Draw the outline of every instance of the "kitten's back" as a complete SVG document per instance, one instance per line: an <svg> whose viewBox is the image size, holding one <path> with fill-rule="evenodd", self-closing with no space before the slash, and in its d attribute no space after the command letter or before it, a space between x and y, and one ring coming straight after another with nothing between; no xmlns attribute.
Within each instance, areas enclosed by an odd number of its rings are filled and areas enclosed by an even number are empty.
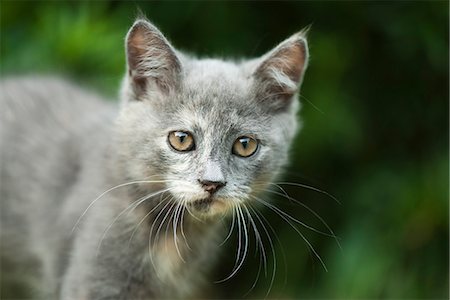
<svg viewBox="0 0 450 300"><path fill-rule="evenodd" d="M8 243L1 243L2 265L10 266L9 270L16 270L20 266L29 273L30 269L38 272L55 273L55 262L47 262L47 266L54 265L54 270L41 270L35 256L46 257L50 260L52 251L58 251L55 246L59 237L55 236L55 232L49 233L48 228L57 227L60 216L60 209L72 185L76 183L79 170L83 160L83 146L101 130L103 123L110 125L115 114L113 106L93 95L57 78L30 77L8 78L0 82L0 176L1 238Z"/></svg>

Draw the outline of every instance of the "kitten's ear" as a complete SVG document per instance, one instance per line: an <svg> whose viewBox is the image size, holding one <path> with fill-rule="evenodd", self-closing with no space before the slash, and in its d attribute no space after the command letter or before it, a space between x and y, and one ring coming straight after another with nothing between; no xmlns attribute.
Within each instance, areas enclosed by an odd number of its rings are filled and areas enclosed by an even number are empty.
<svg viewBox="0 0 450 300"><path fill-rule="evenodd" d="M160 31L156 27L146 20L140 19L135 22L129 31L126 37L126 52L129 78L134 92L135 98L138 99L150 89L158 89L162 92L167 93L173 90L177 87L181 70L181 64L176 54L174 49Z"/></svg>
<svg viewBox="0 0 450 300"><path fill-rule="evenodd" d="M258 99L268 105L273 109L278 110L283 110L289 107L294 94L299 90L308 62L308 47L306 37L306 29L292 36L281 43L267 54L263 56L253 74L256 80L258 95Z"/></svg>

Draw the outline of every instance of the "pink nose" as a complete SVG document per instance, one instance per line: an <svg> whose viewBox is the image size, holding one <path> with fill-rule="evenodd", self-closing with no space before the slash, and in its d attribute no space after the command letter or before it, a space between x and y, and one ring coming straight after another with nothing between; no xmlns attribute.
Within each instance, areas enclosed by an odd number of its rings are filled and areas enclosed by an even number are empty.
<svg viewBox="0 0 450 300"><path fill-rule="evenodd" d="M222 182L203 180L199 180L199 182L204 190L211 194L211 195L215 193L218 190L226 185L226 182Z"/></svg>

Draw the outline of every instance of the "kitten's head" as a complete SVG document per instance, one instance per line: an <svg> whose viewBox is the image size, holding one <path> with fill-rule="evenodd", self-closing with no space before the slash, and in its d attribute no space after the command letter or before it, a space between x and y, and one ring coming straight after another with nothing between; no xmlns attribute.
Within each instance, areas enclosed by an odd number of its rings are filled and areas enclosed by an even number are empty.
<svg viewBox="0 0 450 300"><path fill-rule="evenodd" d="M254 201L253 197L268 186L286 162L289 147L297 129L296 113L299 107L297 95L308 61L307 43L303 33L297 33L260 58L238 62L233 62L214 59L194 59L176 51L157 28L145 20L137 20L126 37L126 49L128 72L123 83L122 98L122 110L118 122L118 135L125 176L133 180L158 180L160 189L168 189L165 194L189 207L190 211L206 216L216 215L244 202Z"/></svg>

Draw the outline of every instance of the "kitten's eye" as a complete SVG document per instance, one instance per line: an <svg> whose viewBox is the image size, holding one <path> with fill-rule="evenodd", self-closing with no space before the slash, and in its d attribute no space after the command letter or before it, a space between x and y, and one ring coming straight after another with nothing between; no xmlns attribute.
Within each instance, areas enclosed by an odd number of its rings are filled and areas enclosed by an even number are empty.
<svg viewBox="0 0 450 300"><path fill-rule="evenodd" d="M247 136L240 136L234 143L232 149L232 153L238 156L243 157L248 157L254 154L257 150L259 145L257 140L251 137Z"/></svg>
<svg viewBox="0 0 450 300"><path fill-rule="evenodd" d="M186 152L189 151L194 150L195 146L194 140L192 134L188 132L180 131L174 131L169 133L168 140L172 148L178 151Z"/></svg>

